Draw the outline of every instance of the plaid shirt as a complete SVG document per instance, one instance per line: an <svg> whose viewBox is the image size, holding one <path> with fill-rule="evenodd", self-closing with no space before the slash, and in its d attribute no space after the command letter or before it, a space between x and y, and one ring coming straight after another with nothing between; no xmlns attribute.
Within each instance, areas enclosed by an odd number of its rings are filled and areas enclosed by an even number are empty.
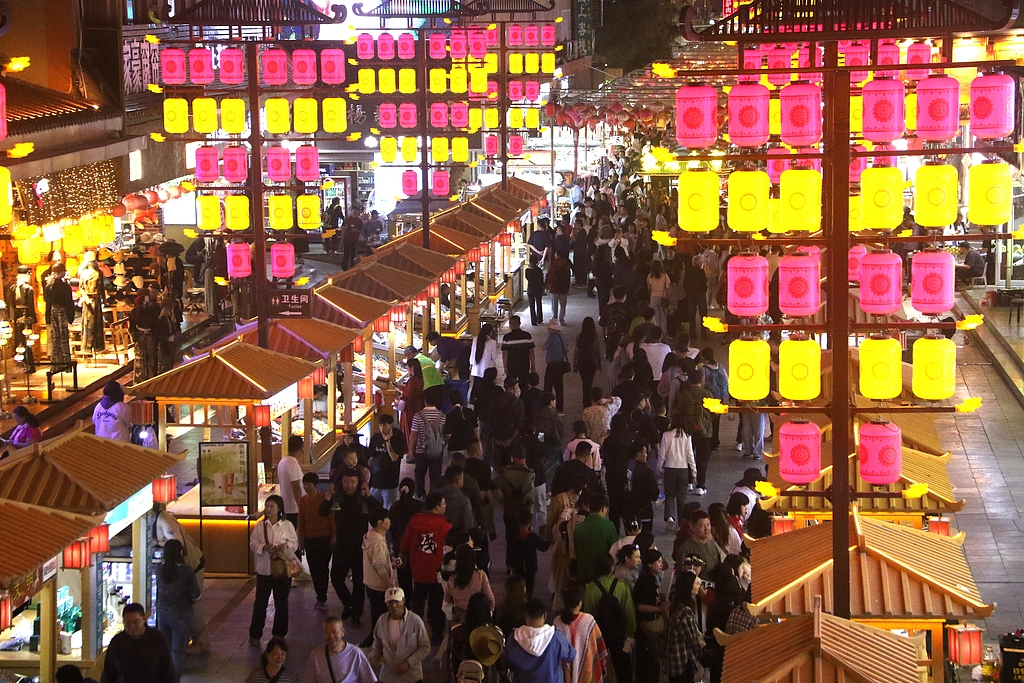
<svg viewBox="0 0 1024 683"><path fill-rule="evenodd" d="M695 613L690 607L683 605L677 605L669 615L669 621L662 656L662 672L670 677L683 675L686 671L690 662L698 662L702 653L705 643L704 638L699 629Z"/></svg>
<svg viewBox="0 0 1024 683"><path fill-rule="evenodd" d="M740 602L730 613L726 625L725 632L730 635L753 629L757 627L758 623L756 618L752 616L744 604Z"/></svg>

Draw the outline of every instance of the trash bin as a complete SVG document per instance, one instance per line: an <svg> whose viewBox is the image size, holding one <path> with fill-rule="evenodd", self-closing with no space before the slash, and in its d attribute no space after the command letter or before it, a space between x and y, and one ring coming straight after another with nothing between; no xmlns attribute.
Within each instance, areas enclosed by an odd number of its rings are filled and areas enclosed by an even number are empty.
<svg viewBox="0 0 1024 683"><path fill-rule="evenodd" d="M1020 628L1016 632L1004 634L1000 639L1001 661L1001 683L1024 683L1024 634Z"/></svg>

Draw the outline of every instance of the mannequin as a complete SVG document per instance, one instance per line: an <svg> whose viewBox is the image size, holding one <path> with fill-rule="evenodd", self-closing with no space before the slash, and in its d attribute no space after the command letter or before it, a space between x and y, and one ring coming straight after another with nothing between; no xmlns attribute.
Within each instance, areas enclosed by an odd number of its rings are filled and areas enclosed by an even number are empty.
<svg viewBox="0 0 1024 683"><path fill-rule="evenodd" d="M133 310L129 316L129 328L133 338L135 351L134 372L134 382L141 382L157 375L158 371L158 350L157 339L160 311L160 307L153 299L153 294L150 289L143 287L137 293Z"/></svg>
<svg viewBox="0 0 1024 683"><path fill-rule="evenodd" d="M45 314L51 369L56 372L62 372L70 368L72 363L69 339L69 323L75 318L75 312L70 285L66 281L66 269L64 263L58 262L51 267L49 275L44 278L43 287L44 301L46 305Z"/></svg>
<svg viewBox="0 0 1024 683"><path fill-rule="evenodd" d="M18 267L16 283L13 290L13 299L15 310L15 338L15 346L25 346L24 363L26 372L30 374L35 372L35 368L32 347L26 343L27 336L33 333L33 328L37 321L36 312L36 292L31 283L31 268L22 265Z"/></svg>
<svg viewBox="0 0 1024 683"><path fill-rule="evenodd" d="M79 299L82 310L82 348L84 352L96 352L105 350L104 321L102 311L104 292L101 275L97 267L95 252L90 251L85 254L79 270Z"/></svg>

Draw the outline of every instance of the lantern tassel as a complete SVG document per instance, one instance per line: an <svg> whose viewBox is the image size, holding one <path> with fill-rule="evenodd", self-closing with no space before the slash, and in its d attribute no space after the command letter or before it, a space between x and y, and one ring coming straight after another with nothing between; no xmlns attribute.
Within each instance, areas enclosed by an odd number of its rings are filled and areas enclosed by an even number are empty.
<svg viewBox="0 0 1024 683"><path fill-rule="evenodd" d="M929 489L927 484L923 483L916 483L909 486L901 492L904 499L919 499L928 493Z"/></svg>
<svg viewBox="0 0 1024 683"><path fill-rule="evenodd" d="M961 330L972 330L983 324L984 320L984 315L978 314L971 314L966 316L963 320L956 322L956 329Z"/></svg>
<svg viewBox="0 0 1024 683"><path fill-rule="evenodd" d="M703 398L703 407L713 414L727 414L729 406L721 402L721 400L713 398Z"/></svg>
<svg viewBox="0 0 1024 683"><path fill-rule="evenodd" d="M955 405L955 411L958 413L971 413L979 409L982 404L982 399L975 397L965 399L962 403Z"/></svg>
<svg viewBox="0 0 1024 683"><path fill-rule="evenodd" d="M774 498L778 496L780 492L779 489L775 488L769 481L760 481L755 483L755 490L760 495L767 498Z"/></svg>
<svg viewBox="0 0 1024 683"><path fill-rule="evenodd" d="M720 318L714 317L703 317L702 322L703 326L712 332L723 333L728 331L729 325L722 322Z"/></svg>
<svg viewBox="0 0 1024 683"><path fill-rule="evenodd" d="M670 236L670 234L666 231L658 231L656 230L652 232L652 237L659 245L664 246L672 247L676 246L678 239Z"/></svg>

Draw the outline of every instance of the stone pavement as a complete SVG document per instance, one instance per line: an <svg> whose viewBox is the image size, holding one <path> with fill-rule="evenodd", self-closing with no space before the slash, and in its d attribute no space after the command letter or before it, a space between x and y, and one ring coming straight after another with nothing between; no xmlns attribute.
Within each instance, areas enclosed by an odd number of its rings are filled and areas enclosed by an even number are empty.
<svg viewBox="0 0 1024 683"><path fill-rule="evenodd" d="M950 474L959 496L968 500L963 512L956 516L957 527L967 533L965 548L984 600L1000 603L995 613L987 622L986 641L995 641L1000 633L1024 625L1024 515L1024 412L978 348L970 345L959 348L958 367L960 394L983 397L983 407L974 415L940 415L937 424L943 446L953 453ZM213 650L211 654L189 657L184 682L224 683L244 681L248 672L257 666L262 649L247 645L254 581L241 579L207 579L205 597ZM314 610L315 596L308 582L294 585L290 599L289 668L303 672L310 650L322 644L323 613ZM708 495L700 499L704 506L716 501L725 501L732 486L751 462L732 447L736 422L727 418L723 426L722 448L712 456L708 479ZM566 335L573 342L584 316L596 316L596 299L588 299L583 291L574 289L568 300ZM566 434L582 412L580 376L566 376ZM491 582L498 601L502 600L504 577L503 543L492 544ZM346 623L348 643L360 643L370 627L367 615L359 629ZM550 553L542 553L537 584L540 598L550 569ZM659 547L671 549L671 537L665 534L656 509L655 533ZM444 680L435 665L429 661L425 671L428 683ZM342 605L331 591L327 614L339 614ZM525 325L540 345L546 336L546 330ZM964 344L964 333L958 333L957 344ZM710 344L724 350L724 340ZM268 638L271 613L263 642ZM551 312L545 300L545 314Z"/></svg>

